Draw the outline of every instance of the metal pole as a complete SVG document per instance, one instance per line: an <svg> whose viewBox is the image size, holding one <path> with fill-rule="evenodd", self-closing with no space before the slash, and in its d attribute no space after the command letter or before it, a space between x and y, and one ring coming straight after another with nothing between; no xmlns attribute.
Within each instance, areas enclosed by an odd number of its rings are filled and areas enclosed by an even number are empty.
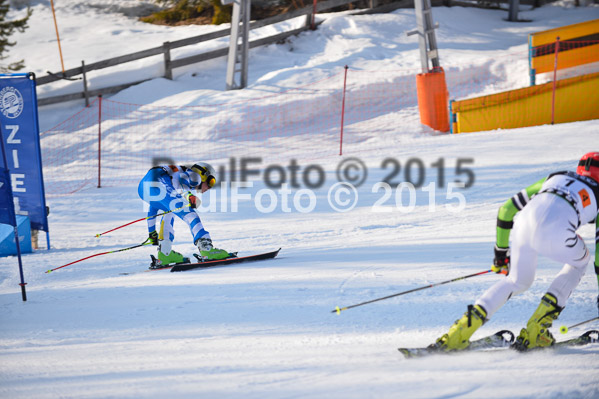
<svg viewBox="0 0 599 399"><path fill-rule="evenodd" d="M102 95L99 95L99 106L98 127L98 181L97 188L101 188L101 131L102 109Z"/></svg>
<svg viewBox="0 0 599 399"><path fill-rule="evenodd" d="M243 38L241 46L242 50L242 64L240 84L241 88L247 87L248 77L249 48L250 17L251 9L251 0L242 0L243 14L242 22L243 24Z"/></svg>
<svg viewBox="0 0 599 399"><path fill-rule="evenodd" d="M170 46L170 42L164 42L163 45L164 62L165 70L165 78L171 80L173 79L171 64Z"/></svg>
<svg viewBox="0 0 599 399"><path fill-rule="evenodd" d="M239 30L240 26L241 15L240 2L243 0L233 0L233 8L231 22L231 27L229 49L226 76L226 89L229 90L239 89L239 87L235 81L235 76L238 59L239 56L238 51ZM229 4L230 2L225 0L222 4Z"/></svg>
<svg viewBox="0 0 599 399"><path fill-rule="evenodd" d="M336 308L330 312L340 314L340 312L346 310L357 307L376 302L411 293L426 289L431 288L465 279L485 274L493 272L491 270L488 270L460 277L458 277L453 279L416 288L383 297L352 305L341 308L337 306Z"/></svg>
<svg viewBox="0 0 599 399"><path fill-rule="evenodd" d="M518 0L509 0L508 21L513 22L518 22L518 17L519 5L520 1Z"/></svg>
<svg viewBox="0 0 599 399"><path fill-rule="evenodd" d="M88 91L86 75L85 66L84 60L81 61L82 66L82 70L83 84L85 100L86 107L89 107L89 95Z"/></svg>
<svg viewBox="0 0 599 399"><path fill-rule="evenodd" d="M316 29L315 22L315 17L317 10L317 0L313 0L313 11L311 15L310 14L311 22L310 26L311 30L315 30Z"/></svg>
<svg viewBox="0 0 599 399"><path fill-rule="evenodd" d="M15 239L15 243L17 251L19 267L20 279L20 284L22 296L22 301L27 301L26 288L25 289L26 284L24 281L23 267L22 263L20 243L19 239L18 230L18 224L16 220L16 214L15 216L14 233ZM3 161L7 171L9 171L4 144L4 140L1 127L0 125L0 145L2 153ZM13 198L12 185L9 183L7 188L11 199ZM10 172L7 174L10 176ZM10 177L8 178L10 183Z"/></svg>
<svg viewBox="0 0 599 399"><path fill-rule="evenodd" d="M433 22L432 13L432 9L430 0L423 0L424 7L425 7L423 11L425 23L425 32L428 44L427 58L430 59L434 70L438 69L440 66L438 52L438 48L435 34L434 29L436 28Z"/></svg>
<svg viewBox="0 0 599 399"><path fill-rule="evenodd" d="M21 283L19 284L21 288L22 298L23 301L27 301L26 288L25 290L26 283L24 282L24 278L22 260L21 255L20 242L18 232L18 226L14 226L14 230L16 249L17 247L18 258L20 277Z"/></svg>
<svg viewBox="0 0 599 399"><path fill-rule="evenodd" d="M233 3L233 11L231 21L231 28L226 75L226 90L244 89L247 86L248 74L249 40L251 0L223 0L223 4L228 4ZM235 81L235 76L238 71L240 74L240 80L238 85Z"/></svg>
<svg viewBox="0 0 599 399"><path fill-rule="evenodd" d="M340 150L339 154L341 157L342 153L343 136L344 122L345 105L346 89L346 82L347 78L348 66L347 65L345 66L344 79L343 91L342 102L341 119L340 140Z"/></svg>
<svg viewBox="0 0 599 399"><path fill-rule="evenodd" d="M423 0L415 0L414 5L415 5L415 9L417 24L417 31L418 35L421 66L422 73L428 73L429 69L427 49L426 32L425 22L423 14L423 6L424 8Z"/></svg>

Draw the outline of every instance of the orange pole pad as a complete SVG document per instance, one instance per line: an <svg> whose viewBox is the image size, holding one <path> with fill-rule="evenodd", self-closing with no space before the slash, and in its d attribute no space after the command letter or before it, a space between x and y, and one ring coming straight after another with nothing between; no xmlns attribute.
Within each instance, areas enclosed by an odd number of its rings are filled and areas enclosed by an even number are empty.
<svg viewBox="0 0 599 399"><path fill-rule="evenodd" d="M445 132L449 132L449 109L448 111L449 94L447 89L444 70L440 69L441 71L421 74L416 75L417 93L421 123L430 127L438 131Z"/></svg>

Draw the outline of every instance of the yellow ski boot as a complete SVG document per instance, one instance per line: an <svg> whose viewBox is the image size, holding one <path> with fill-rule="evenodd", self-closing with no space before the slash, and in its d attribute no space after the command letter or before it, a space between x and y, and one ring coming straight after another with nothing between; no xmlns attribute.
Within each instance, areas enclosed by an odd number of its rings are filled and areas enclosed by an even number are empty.
<svg viewBox="0 0 599 399"><path fill-rule="evenodd" d="M516 350L525 351L533 348L550 346L555 343L555 339L549 331L549 329L552 325L553 321L557 319L563 308L558 306L556 297L550 293L546 293L543 297L540 304L527 323L527 327L522 329L513 346Z"/></svg>
<svg viewBox="0 0 599 399"><path fill-rule="evenodd" d="M449 331L438 339L431 347L436 348L442 351L453 351L466 349L470 344L469 338L473 335L475 331L483 325L486 320L486 311L480 305L469 305L466 313L450 327Z"/></svg>

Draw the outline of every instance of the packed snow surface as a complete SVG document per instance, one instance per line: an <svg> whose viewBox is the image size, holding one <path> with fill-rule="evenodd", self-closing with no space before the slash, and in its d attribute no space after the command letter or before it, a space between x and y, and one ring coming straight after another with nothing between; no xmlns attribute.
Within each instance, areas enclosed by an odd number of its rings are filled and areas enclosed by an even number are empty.
<svg viewBox="0 0 599 399"><path fill-rule="evenodd" d="M68 195L48 197L51 248L23 256L28 302L21 302L17 257L0 258L0 397L5 398L499 398L599 398L599 345L522 354L506 350L405 360L395 348L428 345L443 333L484 290L503 277L490 273L336 313L331 310L489 269L492 261L497 208L512 195L553 171L575 168L579 157L599 146L599 124L595 121L458 135L435 135L419 124L418 107L412 107L398 119L398 145L358 155L369 169L368 179L358 188L355 204L350 190L333 193L337 166L345 157L320 158L316 163L326 171L326 182L318 189L296 188L269 191L259 177L235 199L218 188L205 195L201 219L218 247L246 255L283 248L275 260L179 273L146 271L154 246L94 257L50 273L44 272L87 256L136 245L148 237L144 221L99 238L94 235L145 216L135 185L91 188ZM114 95L114 100L139 104L182 105L247 97L258 87L274 91L313 82L344 66L376 70L419 67L417 40L404 34L417 26L413 9L402 9L389 14L371 15L323 14L320 27L280 44L251 49L249 89L227 93L224 89L225 58L178 70L173 81L156 79ZM527 59L507 64L515 51L525 55L528 33L599 18L598 6L574 7L572 2L560 2L534 9L523 5L519 17L531 22L509 23L506 11L455 7L432 9L442 64L453 70L491 64L505 75L504 88L525 87L528 83ZM55 0L66 68L136 51L219 28L196 26L171 27L147 25L122 11L135 9L137 2ZM33 1L29 30L13 37L18 43L9 54L38 75L61 69L49 1ZM476 334L476 338L505 328L517 333L523 327L562 265L542 258L533 287L508 301ZM591 264L553 329L558 339L572 338L587 328L598 328L597 322L559 334L558 328L596 317L597 280ZM425 183L418 189L396 189L379 184L391 172L387 157L405 164L415 157L424 163ZM134 76L157 76L161 60L150 60L93 75L91 84L119 84ZM83 109L82 102L41 107L39 111L42 132ZM195 251L186 226L177 220L174 249L189 256ZM69 81L51 90L40 85L39 97L73 91ZM594 228L590 225L578 229L589 248L594 249ZM293 22L252 34L265 35L303 23ZM470 179L471 186L460 190L453 183ZM185 137L194 144L194 132L180 132ZM18 18L24 10L12 10L11 17ZM444 175L439 174L439 159L444 161ZM459 164L471 172L458 174ZM456 85L448 78L450 93Z"/></svg>

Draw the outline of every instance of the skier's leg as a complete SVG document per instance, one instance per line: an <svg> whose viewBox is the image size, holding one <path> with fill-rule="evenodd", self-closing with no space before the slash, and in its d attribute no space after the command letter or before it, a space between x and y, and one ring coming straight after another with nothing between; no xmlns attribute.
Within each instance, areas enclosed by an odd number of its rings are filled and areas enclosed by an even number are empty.
<svg viewBox="0 0 599 399"><path fill-rule="evenodd" d="M159 237L159 244L158 259L164 264L182 263L187 262L183 255L172 249L172 244L174 240L174 215L170 213L163 216L161 223L161 227Z"/></svg>
<svg viewBox="0 0 599 399"><path fill-rule="evenodd" d="M511 258L509 271L509 275L492 286L480 297L476 300L475 304L483 307L487 312L487 318L492 317L496 311L502 307L513 295L517 295L527 290L533 284L537 265L537 250L532 246L531 239L536 233L536 222L534 209L529 209L528 207L534 208L535 204L531 202L521 213L518 220L515 224L512 233Z"/></svg>
<svg viewBox="0 0 599 399"><path fill-rule="evenodd" d="M206 236L210 239L209 233L205 230L198 214L194 211L190 209L185 209L174 214L185 222L189 227L194 243L199 239Z"/></svg>
<svg viewBox="0 0 599 399"><path fill-rule="evenodd" d="M554 280L535 311L527 323L527 327L522 329L516 341L515 347L521 350L552 345L555 341L549 329L562 311L568 298L583 276L590 257L589 252L581 237L576 234L578 220L574 209L561 198L555 196L545 198L551 212L539 226L534 245L540 253L556 261L566 263Z"/></svg>
<svg viewBox="0 0 599 399"><path fill-rule="evenodd" d="M156 231L157 217L153 217L156 215L160 212L160 209L152 206L149 206L148 213L149 218L147 219L148 233L152 233L152 232Z"/></svg>
<svg viewBox="0 0 599 399"><path fill-rule="evenodd" d="M188 224L195 244L198 248L202 256L210 260L224 259L230 256L229 252L224 250L213 247L212 241L209 233L205 230L199 217L196 212L192 210L188 210L187 212L183 211L178 212L175 214Z"/></svg>
<svg viewBox="0 0 599 399"><path fill-rule="evenodd" d="M479 327L490 317L513 295L523 292L531 286L534 279L537 259L537 252L530 246L529 237L534 236L534 215L530 211L528 216L524 209L512 232L513 239L510 272L508 276L491 287L475 302L474 306L470 306L468 312L451 326L448 332L439 338L434 345L443 350L458 350L468 347L470 338Z"/></svg>
<svg viewBox="0 0 599 399"><path fill-rule="evenodd" d="M515 245L512 250L512 259L514 263L510 267L510 272L508 276L491 287L476 301L474 306L469 308L468 312L451 326L448 333L438 339L436 345L445 350L458 350L468 347L470 338L474 333L480 327L513 295L521 293L530 287L534 279L537 259L537 253L528 246ZM526 229L522 228L523 236Z"/></svg>
<svg viewBox="0 0 599 399"><path fill-rule="evenodd" d="M525 350L537 347L543 347L551 345L556 341L548 329L552 326L553 321L557 319L563 307L558 306L556 297L548 292L543 297L539 305L527 323L527 327L522 329L513 346L519 350Z"/></svg>
<svg viewBox="0 0 599 399"><path fill-rule="evenodd" d="M548 292L552 293L556 298L559 305L563 307L572 292L577 286L585 273L590 257L589 252L582 238L574 232L569 230L569 234L562 238L563 245L554 248L554 252L548 255L553 259L559 261L564 262L565 264L550 286Z"/></svg>
<svg viewBox="0 0 599 399"><path fill-rule="evenodd" d="M147 221L148 231L150 234L156 230L157 217L153 217L164 207L158 202L167 194L162 182L157 181L160 177L160 172L156 169L152 169L147 172L138 185L138 194L141 199L149 205L147 213L148 218Z"/></svg>
<svg viewBox="0 0 599 399"><path fill-rule="evenodd" d="M451 326L448 332L439 338L433 346L444 351L448 351L459 350L467 348L470 344L469 339L475 331L483 325L486 320L486 311L478 305L469 306L467 312Z"/></svg>
<svg viewBox="0 0 599 399"><path fill-rule="evenodd" d="M517 295L527 290L533 284L537 265L537 252L528 245L519 245L517 239L512 247L511 253L510 270L508 276L498 282L492 286L480 297L476 300L475 304L483 307L487 312L488 319L509 300L513 295Z"/></svg>
<svg viewBox="0 0 599 399"><path fill-rule="evenodd" d="M172 213L163 216L160 225L160 231L158 236L159 242L159 248L161 252L165 254L169 254L172 248L172 244L174 240L174 219Z"/></svg>

